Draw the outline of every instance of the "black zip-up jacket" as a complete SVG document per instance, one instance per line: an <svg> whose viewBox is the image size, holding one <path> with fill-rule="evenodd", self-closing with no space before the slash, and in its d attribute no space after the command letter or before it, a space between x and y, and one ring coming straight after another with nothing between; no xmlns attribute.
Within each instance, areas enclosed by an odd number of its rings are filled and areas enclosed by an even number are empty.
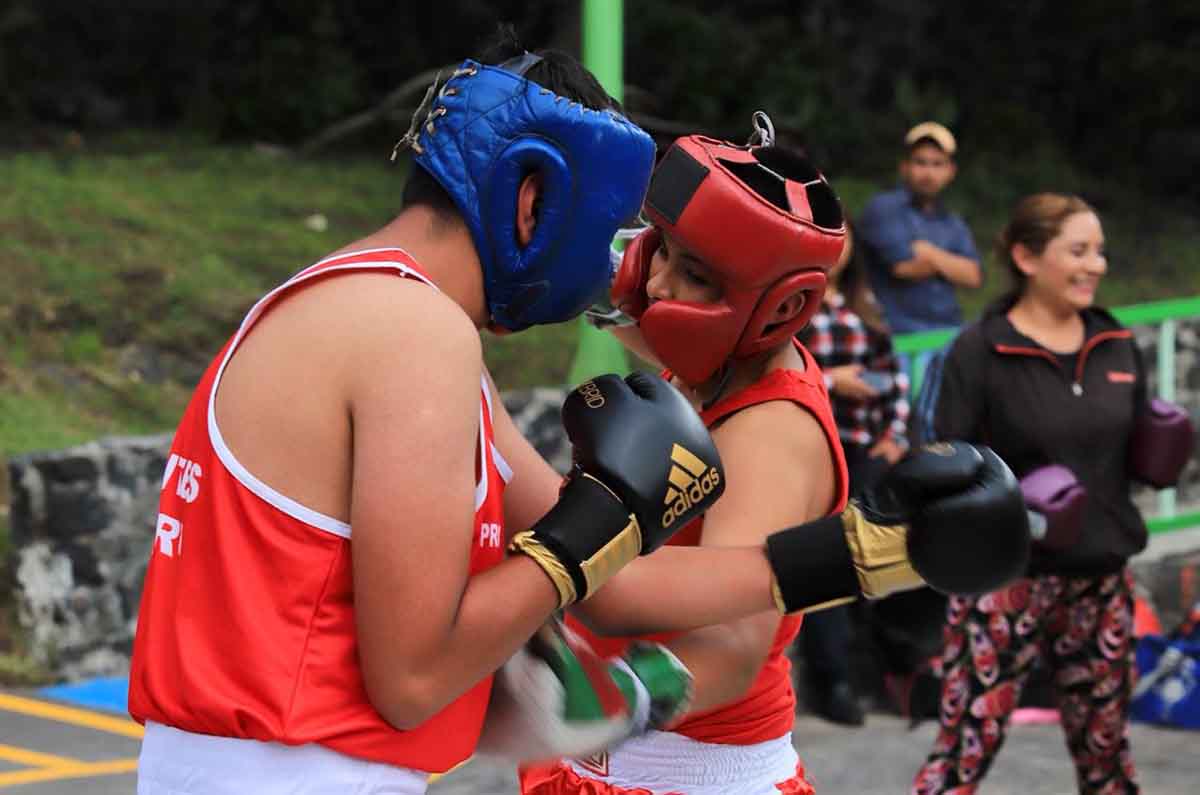
<svg viewBox="0 0 1200 795"><path fill-rule="evenodd" d="M956 439L988 445L1008 464L1018 478L1051 462L1068 467L1085 487L1089 498L1081 540L1069 550L1051 551L1035 546L1029 573L1095 576L1116 571L1147 544L1147 528L1130 495L1127 449L1136 413L1143 410L1146 398L1143 370L1132 334L1105 310L1095 308L1084 310L1085 340L1069 373L1062 358L1016 330L1006 316L1013 300L993 304L979 321L963 330L947 355L933 422L939 439Z"/></svg>

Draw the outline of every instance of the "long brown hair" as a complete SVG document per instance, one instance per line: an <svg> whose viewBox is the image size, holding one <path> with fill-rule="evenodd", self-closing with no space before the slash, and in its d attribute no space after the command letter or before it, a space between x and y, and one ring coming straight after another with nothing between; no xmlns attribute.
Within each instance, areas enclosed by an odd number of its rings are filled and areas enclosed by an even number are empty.
<svg viewBox="0 0 1200 795"><path fill-rule="evenodd" d="M1006 225L999 233L995 242L995 254L998 260L1006 265L1013 282L1012 289L1000 300L1012 302L1021 297L1025 290L1028 278L1017 265L1012 256L1012 249L1020 243L1035 255L1040 255L1045 249L1049 242L1059 235L1067 219L1076 214L1096 211L1086 201L1076 195L1045 192L1026 196L1016 204Z"/></svg>
<svg viewBox="0 0 1200 795"><path fill-rule="evenodd" d="M856 241L852 223L847 218L846 225L846 234L848 253L845 266L836 279L836 287L845 300L845 305L862 319L863 323L873 331L882 334L888 334L889 330L872 291L867 276L865 264Z"/></svg>

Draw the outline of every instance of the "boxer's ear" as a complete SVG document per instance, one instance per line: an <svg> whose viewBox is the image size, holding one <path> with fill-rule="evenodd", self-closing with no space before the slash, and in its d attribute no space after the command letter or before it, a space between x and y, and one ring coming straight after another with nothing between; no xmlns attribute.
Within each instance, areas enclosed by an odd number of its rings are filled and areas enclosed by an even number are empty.
<svg viewBox="0 0 1200 795"><path fill-rule="evenodd" d="M532 239L537 222L541 203L542 189L542 178L540 174L535 172L530 174L523 178L518 189L517 204L517 215L515 228L518 246L526 247Z"/></svg>
<svg viewBox="0 0 1200 795"><path fill-rule="evenodd" d="M775 309L771 318L770 325L786 322L799 315L806 305L808 301L808 292L802 292L793 294L787 298Z"/></svg>

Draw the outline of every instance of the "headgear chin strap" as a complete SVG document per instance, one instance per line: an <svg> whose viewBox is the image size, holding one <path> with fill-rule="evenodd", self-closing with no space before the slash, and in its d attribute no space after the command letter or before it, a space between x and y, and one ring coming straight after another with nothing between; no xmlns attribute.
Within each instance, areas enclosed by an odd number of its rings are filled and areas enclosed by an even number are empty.
<svg viewBox="0 0 1200 795"><path fill-rule="evenodd" d="M700 136L678 138L654 172L643 212L654 225L628 247L613 286L613 303L638 319L644 337L658 358L685 382L696 386L709 380L729 358L746 358L783 343L807 323L820 304L828 269L839 259L846 231L839 201L822 176L804 159L767 147L743 146ZM651 261L663 231L710 267L722 291L721 298L710 305L665 299L649 304L646 293ZM795 294L805 294L805 304L795 316L777 323L776 310Z"/></svg>
<svg viewBox="0 0 1200 795"><path fill-rule="evenodd" d="M619 225L637 214L653 166L654 144L644 131L613 110L595 110L558 95L521 75L541 58L527 54L496 68L465 60L435 96L431 87L409 131L396 148L412 147L415 163L428 171L451 196L470 230L483 270L485 294L493 324L514 332L535 324L562 322L581 313L610 282L609 245ZM523 247L517 241L517 193L522 180L534 172L542 178L541 202L532 239Z"/></svg>

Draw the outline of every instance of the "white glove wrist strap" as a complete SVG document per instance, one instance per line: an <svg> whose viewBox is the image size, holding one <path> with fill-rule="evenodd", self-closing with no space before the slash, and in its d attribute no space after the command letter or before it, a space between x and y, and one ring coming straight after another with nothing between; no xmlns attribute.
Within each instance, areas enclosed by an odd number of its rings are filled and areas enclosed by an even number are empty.
<svg viewBox="0 0 1200 795"><path fill-rule="evenodd" d="M621 658L610 659L610 664L626 673L633 683L636 695L636 702L632 706L631 724L635 733L640 733L648 727L650 719L651 698L649 692L644 684L631 667Z"/></svg>

